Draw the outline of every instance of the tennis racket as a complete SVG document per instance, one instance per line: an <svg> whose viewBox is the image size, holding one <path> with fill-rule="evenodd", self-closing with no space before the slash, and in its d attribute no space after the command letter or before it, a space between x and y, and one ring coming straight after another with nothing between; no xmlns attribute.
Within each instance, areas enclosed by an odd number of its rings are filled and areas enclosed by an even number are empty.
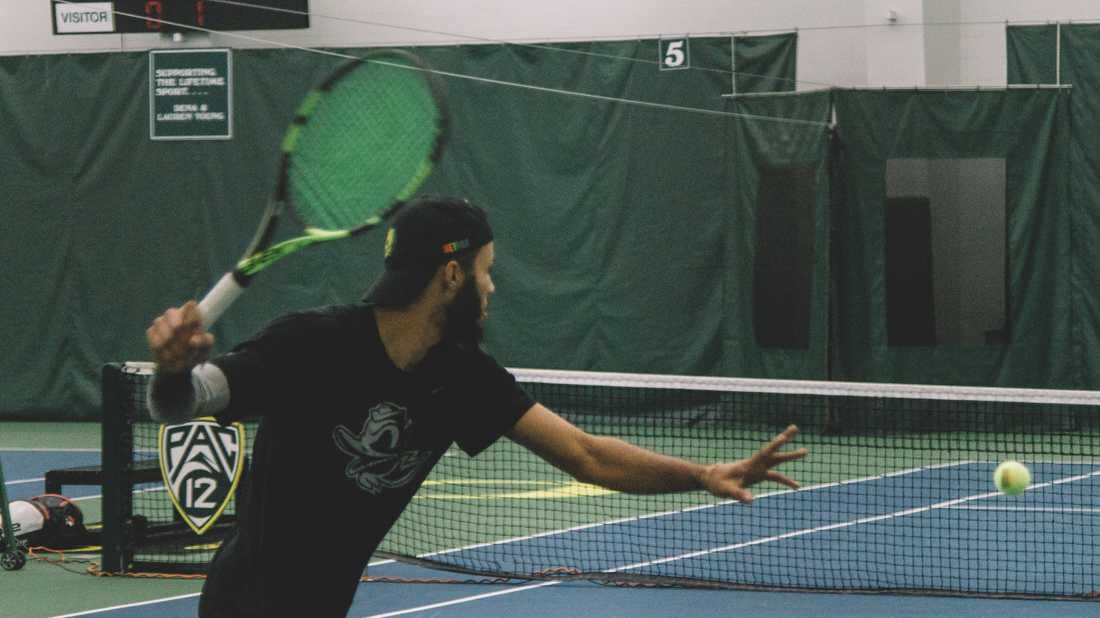
<svg viewBox="0 0 1100 618"><path fill-rule="evenodd" d="M249 248L233 270L225 274L199 303L204 328L209 328L241 294L258 273L289 254L315 244L353 237L379 226L406 202L429 176L442 153L447 130L443 91L438 79L418 57L406 52L390 50L371 53L341 65L303 99L283 139L276 188ZM305 229L301 235L272 245L276 229L284 211L289 209Z"/></svg>

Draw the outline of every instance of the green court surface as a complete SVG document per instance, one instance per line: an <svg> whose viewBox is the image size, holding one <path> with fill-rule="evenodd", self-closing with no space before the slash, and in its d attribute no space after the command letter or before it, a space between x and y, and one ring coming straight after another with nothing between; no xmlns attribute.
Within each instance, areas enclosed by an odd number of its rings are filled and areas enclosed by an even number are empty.
<svg viewBox="0 0 1100 618"><path fill-rule="evenodd" d="M96 422L72 422L58 423L36 422L0 422L0 449L101 449L100 423Z"/></svg>
<svg viewBox="0 0 1100 618"><path fill-rule="evenodd" d="M86 574L88 556L65 557L69 561L58 564L59 556L48 556L53 563L31 559L22 570L14 572L0 571L0 616L7 618L36 618L199 592L202 581L168 580L148 580L114 577L97 577ZM40 453L64 454L74 449L100 449L100 427L98 423L60 423L0 422L0 454L7 469L15 467L12 462ZM100 520L100 501L96 496L77 501L88 523ZM19 479L8 476L6 480L14 487L32 486L32 491L23 490L18 495L26 496L41 493L42 483L25 483L14 485ZM98 562L98 553L89 558Z"/></svg>

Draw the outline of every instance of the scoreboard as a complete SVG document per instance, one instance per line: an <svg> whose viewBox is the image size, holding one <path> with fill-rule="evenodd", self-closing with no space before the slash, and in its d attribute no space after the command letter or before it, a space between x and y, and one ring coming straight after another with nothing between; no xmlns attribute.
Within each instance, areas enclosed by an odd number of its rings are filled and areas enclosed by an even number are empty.
<svg viewBox="0 0 1100 618"><path fill-rule="evenodd" d="M309 27L308 0L242 0L238 3L227 3L216 0L53 0L53 34L122 33L163 33L186 32L193 29L221 31L287 29L304 29Z"/></svg>

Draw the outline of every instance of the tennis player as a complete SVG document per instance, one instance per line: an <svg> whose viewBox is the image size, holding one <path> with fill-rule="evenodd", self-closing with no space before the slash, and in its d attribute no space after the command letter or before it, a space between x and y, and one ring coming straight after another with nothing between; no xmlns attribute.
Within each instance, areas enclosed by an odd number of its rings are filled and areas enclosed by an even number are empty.
<svg viewBox="0 0 1100 618"><path fill-rule="evenodd" d="M478 347L494 288L491 273L495 258L492 232L484 211L458 198L421 198L408 204L394 219L385 240L385 270L360 303L331 306L281 317L233 350L208 360L215 339L203 329L195 301L165 311L146 332L157 367L149 395L154 418L170 423L211 415L224 424L248 417L261 419L253 449L251 474L235 530L212 559L200 603L200 616L345 616L369 558L439 458L454 442L473 457L504 435L581 481L624 492L655 493L701 490L750 503L750 486L767 479L795 489L799 485L773 467L806 456L806 449L779 451L798 431L793 425L747 459L710 466L658 454L613 438L590 435L530 398L503 367Z"/></svg>

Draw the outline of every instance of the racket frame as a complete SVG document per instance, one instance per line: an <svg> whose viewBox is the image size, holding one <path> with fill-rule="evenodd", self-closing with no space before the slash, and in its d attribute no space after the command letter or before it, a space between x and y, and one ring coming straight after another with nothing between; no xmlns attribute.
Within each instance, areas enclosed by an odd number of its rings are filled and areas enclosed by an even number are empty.
<svg viewBox="0 0 1100 618"><path fill-rule="evenodd" d="M360 235L379 226L395 214L430 175L441 158L449 131L449 117L445 103L446 98L442 82L430 67L417 56L405 50L387 49L349 60L339 66L307 94L298 107L281 143L275 192L269 200L256 232L246 251L233 270L224 274L198 305L205 329L211 327L235 300L240 297L256 275L275 261L310 245ZM398 66L403 70L420 71L428 87L439 116L435 142L428 157L391 204L356 227L346 230L326 230L305 226L305 234L271 245L285 209L295 213L290 192L290 175L296 143L301 132L308 124L314 111L324 99L324 95L337 86L342 79L369 63ZM398 58L404 62L399 65L385 61L388 56ZM295 220L304 225L304 220L295 214Z"/></svg>

